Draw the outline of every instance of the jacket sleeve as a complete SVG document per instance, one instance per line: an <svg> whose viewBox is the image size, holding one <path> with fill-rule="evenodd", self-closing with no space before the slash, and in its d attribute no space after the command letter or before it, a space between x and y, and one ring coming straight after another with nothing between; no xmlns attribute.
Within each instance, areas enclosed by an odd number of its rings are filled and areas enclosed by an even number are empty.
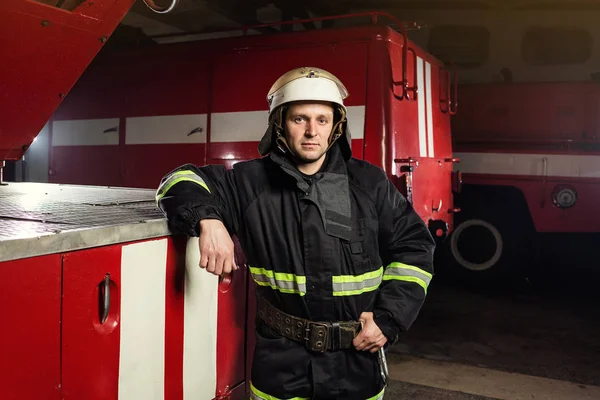
<svg viewBox="0 0 600 400"><path fill-rule="evenodd" d="M433 255L435 247L435 243L426 225L403 195L395 188L391 181L386 178L377 192L379 223L379 234L380 252L384 267L383 280L378 292L374 313L375 321L391 344L397 340L400 333L408 330L416 318L424 301L433 272Z"/></svg>
<svg viewBox="0 0 600 400"><path fill-rule="evenodd" d="M211 165L200 167L190 164L185 164L167 174L161 181L156 194L157 205L167 217L170 230L176 234L185 234L189 236L199 236L199 221L203 219L220 219L232 235L238 231L239 207L233 168L228 170L222 165Z"/></svg>

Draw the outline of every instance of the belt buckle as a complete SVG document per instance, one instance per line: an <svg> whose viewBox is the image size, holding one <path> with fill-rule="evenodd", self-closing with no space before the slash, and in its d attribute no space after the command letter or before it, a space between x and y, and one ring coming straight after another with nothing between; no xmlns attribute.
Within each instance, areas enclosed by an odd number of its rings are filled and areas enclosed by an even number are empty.
<svg viewBox="0 0 600 400"><path fill-rule="evenodd" d="M328 333L329 326L327 323L309 322L305 328L305 334L304 339L306 348L312 351L321 353L325 352L327 347Z"/></svg>

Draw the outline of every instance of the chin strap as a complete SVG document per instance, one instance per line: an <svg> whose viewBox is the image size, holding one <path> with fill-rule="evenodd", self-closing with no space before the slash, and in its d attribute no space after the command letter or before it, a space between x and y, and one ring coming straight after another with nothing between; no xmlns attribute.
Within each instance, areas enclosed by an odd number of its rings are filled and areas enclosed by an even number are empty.
<svg viewBox="0 0 600 400"><path fill-rule="evenodd" d="M297 157L290 148L284 135L283 123L283 119L287 106L281 106L277 111L276 109L272 122L275 128L277 148L284 154L288 153L297 158ZM333 126L326 151L327 152L340 136L344 134L345 123L347 123L347 116L345 110L341 107L337 107L336 109L338 116L337 121Z"/></svg>
<svg viewBox="0 0 600 400"><path fill-rule="evenodd" d="M341 107L337 107L337 112L339 115L336 122L332 128L332 132L329 138L329 145L326 151L328 151L331 147L337 140L339 137L343 135L347 121L347 116L345 110Z"/></svg>

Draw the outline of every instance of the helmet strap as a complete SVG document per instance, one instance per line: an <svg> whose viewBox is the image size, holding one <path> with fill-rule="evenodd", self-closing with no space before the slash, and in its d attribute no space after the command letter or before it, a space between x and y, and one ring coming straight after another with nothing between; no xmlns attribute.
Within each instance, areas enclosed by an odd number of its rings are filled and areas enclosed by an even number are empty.
<svg viewBox="0 0 600 400"><path fill-rule="evenodd" d="M329 143L328 147L326 151L328 151L337 140L341 136L343 135L345 126L347 122L347 116L345 110L341 107L337 107L337 113L339 114L339 118L332 128L332 132L329 138Z"/></svg>
<svg viewBox="0 0 600 400"><path fill-rule="evenodd" d="M283 120L284 122L284 115L287 109L285 105L278 108L274 117L273 122L276 134L276 138L275 141L280 152L284 154L290 153L295 156L290 148L284 135Z"/></svg>

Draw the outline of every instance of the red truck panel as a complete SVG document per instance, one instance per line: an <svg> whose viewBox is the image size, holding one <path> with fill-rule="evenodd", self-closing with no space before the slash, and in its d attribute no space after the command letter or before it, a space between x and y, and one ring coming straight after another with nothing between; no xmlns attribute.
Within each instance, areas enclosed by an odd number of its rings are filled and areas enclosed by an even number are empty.
<svg viewBox="0 0 600 400"><path fill-rule="evenodd" d="M22 156L33 140L37 136L62 100L133 4L134 0L98 0L85 2L71 12L32 1L18 0L3 0L0 4L0 22L3 27L3 33L0 37L0 52L3 56L2 79L0 85L0 109L2 109L3 126L0 132L0 160L15 160Z"/></svg>
<svg viewBox="0 0 600 400"><path fill-rule="evenodd" d="M60 368L61 270L61 257L57 254L31 259L25 259L0 263L0 279L4 284L2 289L3 321L0 331L0 379L2 383L1 398L8 400L37 399L57 400L61 398L60 379Z"/></svg>
<svg viewBox="0 0 600 400"><path fill-rule="evenodd" d="M62 367L63 399L74 399L105 400L118 398L119 370L119 360L121 264L121 246L110 246L108 247L71 253L63 255L63 277ZM105 322L101 324L103 305L102 293L103 281L106 273L110 273L110 311Z"/></svg>
<svg viewBox="0 0 600 400"><path fill-rule="evenodd" d="M218 298L219 309L217 329L217 351L218 355L217 362L217 395L223 395L231 391L235 385L245 382L246 367L244 363L247 338L246 332L251 328L246 326L247 314L247 297L248 273L245 256L238 241L234 238L235 248L235 262L241 268L231 274L220 282Z"/></svg>
<svg viewBox="0 0 600 400"><path fill-rule="evenodd" d="M205 288L203 294L185 292L203 290L196 286L190 287L185 278L186 260L190 253L185 237L160 239L72 252L64 255L62 362L63 399L111 399L151 393L164 390L164 400L180 400L200 392L213 396L228 392L245 381L246 273L245 268L235 272L231 280L224 281L214 293L219 299L207 300L212 297ZM105 323L100 323L103 307L103 278L110 273L110 311ZM200 286L217 280L194 264L186 267L198 270L193 279ZM191 294L204 296L205 300L193 304L185 299ZM245 261L242 254L238 252L238 261L242 267ZM199 313L210 316L199 320L194 316ZM185 358L191 354L191 361ZM197 280L209 280L201 283Z"/></svg>
<svg viewBox="0 0 600 400"><path fill-rule="evenodd" d="M452 127L457 151L468 151L476 149L490 151L503 149L508 151L533 152L577 153L578 143L600 144L600 87L594 82L582 82L555 83L459 85L459 102L461 111L452 120Z"/></svg>
<svg viewBox="0 0 600 400"><path fill-rule="evenodd" d="M598 232L600 228L600 214L589 211L595 209L594 201L600 194L600 88L597 84L589 82L559 83L507 84L463 85L459 88L460 111L452 120L456 154L461 160L456 169L462 170L464 184L510 186L515 187L523 193L537 232ZM574 208L562 209L554 206L552 200L555 188L567 184L576 190L578 201Z"/></svg>

